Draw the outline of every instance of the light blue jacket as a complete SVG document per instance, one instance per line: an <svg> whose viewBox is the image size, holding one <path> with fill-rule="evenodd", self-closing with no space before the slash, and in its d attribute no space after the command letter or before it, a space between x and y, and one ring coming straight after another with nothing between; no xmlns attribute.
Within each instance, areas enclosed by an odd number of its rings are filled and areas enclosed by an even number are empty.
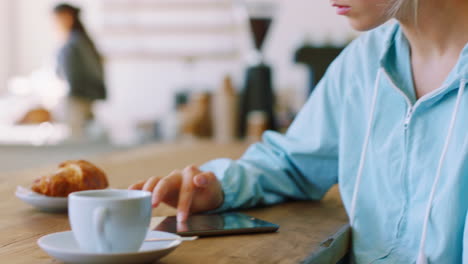
<svg viewBox="0 0 468 264"><path fill-rule="evenodd" d="M253 145L240 160L216 160L203 165L203 170L213 171L221 180L226 199L220 210L251 207L258 205L281 203L287 199L311 200L321 199L333 184L339 183L343 201L353 227L353 252L356 263L416 263L419 257L418 263L468 264L468 92L464 92L468 77L468 46L464 49L459 61L441 88L416 100L411 74L409 45L398 24L384 26L365 34L348 46L332 65L288 131L285 135L272 132L265 133L262 143Z"/></svg>

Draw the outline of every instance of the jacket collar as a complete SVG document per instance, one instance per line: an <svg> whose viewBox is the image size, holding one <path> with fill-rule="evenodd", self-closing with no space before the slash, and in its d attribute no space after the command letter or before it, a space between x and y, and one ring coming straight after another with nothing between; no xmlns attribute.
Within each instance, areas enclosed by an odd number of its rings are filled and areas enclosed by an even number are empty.
<svg viewBox="0 0 468 264"><path fill-rule="evenodd" d="M380 67L384 69L395 84L402 92L408 96L413 103L416 101L412 73L410 57L410 49L409 44L403 32L399 23L395 23L387 32L383 40L385 48L383 50L379 60ZM454 90L459 88L461 79L468 80L468 42L460 54L460 55L457 63L444 82L442 86L442 90L435 93L433 99L441 98L446 94Z"/></svg>

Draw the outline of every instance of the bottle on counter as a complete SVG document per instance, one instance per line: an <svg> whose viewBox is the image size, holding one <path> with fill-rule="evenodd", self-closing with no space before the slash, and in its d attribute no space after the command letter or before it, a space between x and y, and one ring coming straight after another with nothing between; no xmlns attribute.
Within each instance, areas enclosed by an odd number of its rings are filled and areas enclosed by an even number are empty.
<svg viewBox="0 0 468 264"><path fill-rule="evenodd" d="M237 129L238 119L237 112L238 98L230 76L226 76L223 81L222 85L215 91L213 103L213 121L214 137L216 141L224 143L231 142L235 140L237 136Z"/></svg>

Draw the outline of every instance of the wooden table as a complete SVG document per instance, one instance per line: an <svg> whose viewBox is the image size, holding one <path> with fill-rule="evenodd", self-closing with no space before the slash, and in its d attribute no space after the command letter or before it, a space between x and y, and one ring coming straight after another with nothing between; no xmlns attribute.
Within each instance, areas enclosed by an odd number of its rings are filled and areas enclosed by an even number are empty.
<svg viewBox="0 0 468 264"><path fill-rule="evenodd" d="M319 249L320 242L325 240L348 221L340 201L337 188L333 188L322 202L293 202L266 208L248 210L244 211L251 215L281 225L278 233L203 238L193 242L185 243L160 262L162 263L297 263L307 258L310 254ZM49 233L70 230L66 214L48 214L37 211L16 198L14 192L17 185L29 185L33 178L53 169L53 166L11 174L0 175L0 263L23 264L59 263L48 256L35 244L38 238ZM176 168L181 168L189 164L201 164L208 160L219 157L238 158L246 148L245 143L222 145L206 142L169 145L153 145L124 152L109 154L102 157L88 159L107 171L112 188L124 188L135 181L158 174L164 175ZM173 215L175 210L166 207L162 207L154 210L154 216Z"/></svg>

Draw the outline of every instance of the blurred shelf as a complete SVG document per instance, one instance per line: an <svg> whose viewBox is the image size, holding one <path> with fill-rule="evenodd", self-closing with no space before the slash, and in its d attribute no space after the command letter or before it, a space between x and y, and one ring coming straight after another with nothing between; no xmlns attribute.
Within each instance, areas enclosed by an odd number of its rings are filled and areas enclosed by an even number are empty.
<svg viewBox="0 0 468 264"><path fill-rule="evenodd" d="M212 9L230 9L234 6L232 1L215 0L207 0L189 1L185 0L181 1L171 0L156 0L152 1L130 0L123 1L107 0L101 0L102 6L107 11L117 11L154 10L182 10L205 9L203 10Z"/></svg>
<svg viewBox="0 0 468 264"><path fill-rule="evenodd" d="M153 26L131 25L121 26L117 25L113 26L109 26L103 25L100 30L98 34L102 34L107 36L144 34L145 35L157 34L158 35L193 34L232 34L242 29L238 26L234 25L227 25L223 26L215 25L189 25L185 26L181 25Z"/></svg>
<svg viewBox="0 0 468 264"><path fill-rule="evenodd" d="M189 61L210 60L220 61L233 60L237 60L241 58L241 57L239 52L218 52L186 54L180 53L172 53L168 52L164 53L154 52L104 52L106 61L123 60L127 61L136 60L162 61L167 60Z"/></svg>
<svg viewBox="0 0 468 264"><path fill-rule="evenodd" d="M103 11L103 17L96 35L102 37L105 57L109 60L127 60L165 61L169 60L186 61L210 60L221 61L228 61L237 60L241 57L237 49L231 47L235 37L243 30L241 25L232 20L234 0L101 0ZM155 12L143 15L138 12L157 11L161 11L158 17ZM118 12L125 17L116 18L117 12L113 14L109 10ZM106 41L110 42L106 49ZM189 14L195 14L192 18ZM165 18L171 21L164 21ZM229 21L224 21L229 17Z"/></svg>

